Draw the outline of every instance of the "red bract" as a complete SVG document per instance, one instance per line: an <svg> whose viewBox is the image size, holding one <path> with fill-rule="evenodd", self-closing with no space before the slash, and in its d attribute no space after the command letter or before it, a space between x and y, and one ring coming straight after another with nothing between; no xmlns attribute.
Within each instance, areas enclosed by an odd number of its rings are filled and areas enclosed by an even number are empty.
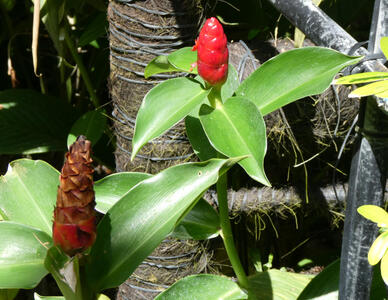
<svg viewBox="0 0 388 300"><path fill-rule="evenodd" d="M226 81L228 70L228 58L227 39L224 33L222 26L216 18L212 17L206 21L200 32L198 39L196 40L196 44L193 48L193 50L197 50L197 58L198 74L212 86L221 85Z"/></svg>
<svg viewBox="0 0 388 300"><path fill-rule="evenodd" d="M96 224L94 206L95 206L93 184L93 173L91 154L91 143L84 137L80 135L75 143L71 145L68 153L66 153L66 161L61 171L60 182L58 189L56 206L54 211L53 234L54 244L60 246L64 252L71 256L83 251L89 247L94 243L96 236Z"/></svg>

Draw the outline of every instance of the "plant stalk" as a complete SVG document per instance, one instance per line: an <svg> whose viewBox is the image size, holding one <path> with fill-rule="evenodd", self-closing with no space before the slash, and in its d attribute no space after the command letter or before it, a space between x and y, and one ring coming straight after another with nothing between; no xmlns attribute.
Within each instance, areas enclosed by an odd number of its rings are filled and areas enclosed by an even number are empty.
<svg viewBox="0 0 388 300"><path fill-rule="evenodd" d="M88 72L78 52L69 35L69 27L65 25L64 31L64 35L66 43L79 69L87 90L90 96L90 98L94 106L97 108L99 107L99 100L95 91Z"/></svg>
<svg viewBox="0 0 388 300"><path fill-rule="evenodd" d="M247 289L249 284L248 280L238 255L233 238L229 215L227 196L227 173L224 173L219 179L216 185L218 198L219 211L221 230L221 235L223 239L225 248L230 261L239 283L241 287Z"/></svg>

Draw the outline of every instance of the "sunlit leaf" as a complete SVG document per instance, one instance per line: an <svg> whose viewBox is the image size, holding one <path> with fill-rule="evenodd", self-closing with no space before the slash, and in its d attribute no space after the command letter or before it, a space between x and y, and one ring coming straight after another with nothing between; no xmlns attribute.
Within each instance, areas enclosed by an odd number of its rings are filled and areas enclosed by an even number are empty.
<svg viewBox="0 0 388 300"><path fill-rule="evenodd" d="M237 283L233 282L230 278L216 275L206 274L201 274L195 275L188 276L178 281L165 291L158 295L155 300L197 300L206 300L215 299L230 300L247 299L248 297L246 293L239 287Z"/></svg>
<svg viewBox="0 0 388 300"><path fill-rule="evenodd" d="M47 273L47 271L44 266L44 260L46 255L47 249L51 246L52 242L51 237L42 231L31 227L11 222L3 221L0 224L0 289L9 289L22 288L27 289L35 287Z"/></svg>
<svg viewBox="0 0 388 300"><path fill-rule="evenodd" d="M321 93L328 87L337 73L346 66L356 63L363 57L350 57L331 49L319 47L306 47L304 48L296 49L285 52L267 61L249 76L239 87L236 92L237 95L247 98L255 103L258 107L263 116L287 104L304 97Z"/></svg>
<svg viewBox="0 0 388 300"><path fill-rule="evenodd" d="M388 228L388 213L382 208L378 206L374 205L363 205L359 207L358 206L357 212L363 216L363 217L368 219L376 223L381 227L385 227L386 225Z"/></svg>
<svg viewBox="0 0 388 300"><path fill-rule="evenodd" d="M363 73L358 73L342 77L335 80L334 79L334 84L357 84L371 82L379 80L388 79L388 72L365 72Z"/></svg>
<svg viewBox="0 0 388 300"><path fill-rule="evenodd" d="M227 160L216 159L205 162L183 164L171 167L139 183L120 199L107 213L100 222L97 229L97 239L90 252L90 263L86 267L86 276L91 287L97 292L104 289L117 286L126 280L136 268L174 228L177 222L189 207L193 205L207 188L217 182L219 175L223 173L241 158L236 158Z"/></svg>
<svg viewBox="0 0 388 300"><path fill-rule="evenodd" d="M368 262L372 265L376 265L386 253L388 248L388 232L383 232L385 233L380 234L373 243L368 253Z"/></svg>
<svg viewBox="0 0 388 300"><path fill-rule="evenodd" d="M362 97L372 95L378 95L379 93L379 97L385 98L385 95L388 95L388 80L382 80L365 85L356 89L349 94L348 97L352 98L353 97Z"/></svg>

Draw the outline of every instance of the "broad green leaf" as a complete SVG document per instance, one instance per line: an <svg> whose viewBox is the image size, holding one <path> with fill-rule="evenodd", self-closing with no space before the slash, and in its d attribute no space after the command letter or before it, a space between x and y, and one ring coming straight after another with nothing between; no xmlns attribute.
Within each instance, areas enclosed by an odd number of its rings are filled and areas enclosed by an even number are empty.
<svg viewBox="0 0 388 300"><path fill-rule="evenodd" d="M192 47L185 47L175 51L168 55L168 60L173 66L179 70L181 70L190 73L197 74L197 67L192 65L197 62L197 51L191 51Z"/></svg>
<svg viewBox="0 0 388 300"><path fill-rule="evenodd" d="M57 284L60 289L66 300L71 300L92 299L85 297L86 298L81 297L82 294L80 285L79 266L79 260L77 255L71 258L64 253L59 247L55 246L47 250L47 255L44 264L46 268L54 278Z"/></svg>
<svg viewBox="0 0 388 300"><path fill-rule="evenodd" d="M32 90L25 90L14 89L10 90L0 91L0 154L24 154L39 153L51 151L61 151L66 150L66 141L67 135L72 125L77 117L67 103L63 102L58 99L44 95Z"/></svg>
<svg viewBox="0 0 388 300"><path fill-rule="evenodd" d="M388 58L388 37L382 37L380 41L380 47L383 53L387 60Z"/></svg>
<svg viewBox="0 0 388 300"><path fill-rule="evenodd" d="M358 206L357 212L365 218L369 219L373 222L377 223L379 227L388 227L388 213L382 208L378 206L374 205L363 205L359 207Z"/></svg>
<svg viewBox="0 0 388 300"><path fill-rule="evenodd" d="M96 205L95 209L100 212L105 214L116 202L134 186L143 180L152 176L146 173L126 172L122 172L120 173L116 173L105 177L94 183L95 197Z"/></svg>
<svg viewBox="0 0 388 300"><path fill-rule="evenodd" d="M34 300L66 300L65 297L61 296L42 296L36 293L34 293Z"/></svg>
<svg viewBox="0 0 388 300"><path fill-rule="evenodd" d="M163 133L177 123L192 111L196 107L205 100L209 90L204 90L198 82L188 78L175 78L163 82L152 89L148 93L145 97L139 110L137 116L133 141L132 160L136 154L144 144Z"/></svg>
<svg viewBox="0 0 388 300"><path fill-rule="evenodd" d="M215 109L205 104L200 108L200 120L206 134L210 142L215 149L221 153L229 157L242 156L248 155L248 157L239 163L254 180L269 186L271 186L264 172L264 158L266 151L266 130L264 121L257 107L250 101L242 97L232 97L227 100L224 105L218 105Z"/></svg>
<svg viewBox="0 0 388 300"><path fill-rule="evenodd" d="M259 273L248 278L250 285L249 292L256 296L257 299L262 300L295 300L308 283L310 282L313 276L282 271L274 269Z"/></svg>
<svg viewBox="0 0 388 300"><path fill-rule="evenodd" d="M19 289L0 289L0 300L13 300L17 295L19 291Z"/></svg>
<svg viewBox="0 0 388 300"><path fill-rule="evenodd" d="M368 84L358 88L351 92L348 96L349 98L356 97L362 97L371 95L375 95L379 97L384 98L388 97L388 80L381 80L383 81L379 81Z"/></svg>
<svg viewBox="0 0 388 300"><path fill-rule="evenodd" d="M107 20L106 13L105 11L97 14L96 15L83 31L78 43L78 46L82 47L101 37L106 35L107 29Z"/></svg>
<svg viewBox="0 0 388 300"><path fill-rule="evenodd" d="M197 60L197 51L191 51L191 47L185 47L175 51L168 55L164 55L156 57L148 63L145 69L144 74L145 78L149 77L156 74L170 72L185 72L195 74L197 74L197 67L193 65Z"/></svg>
<svg viewBox="0 0 388 300"><path fill-rule="evenodd" d="M205 200L202 197L183 219L179 223L172 233L172 236L181 239L188 239L203 240L207 239L212 238L218 235L220 231L220 222L218 214L210 204Z"/></svg>
<svg viewBox="0 0 388 300"><path fill-rule="evenodd" d="M369 264L374 265L376 265L382 258L386 253L388 248L388 231L386 231L379 235L373 243L369 250L368 255L368 260Z"/></svg>
<svg viewBox="0 0 388 300"><path fill-rule="evenodd" d="M183 164L171 167L150 178L143 181L133 188L110 209L100 222L97 229L97 239L90 252L90 263L86 267L86 274L89 284L98 292L104 289L117 286L125 281L136 268L157 246L173 229L184 212L198 200L202 193L210 186L217 182L219 175L223 173L241 158L235 158L227 160L216 159L205 162Z"/></svg>
<svg viewBox="0 0 388 300"><path fill-rule="evenodd" d="M56 200L57 192L57 188L59 184L59 172L48 164L39 160L35 161L27 159L20 159L10 163L7 173L3 176L0 176L0 212L5 220L9 220L37 228L45 232L51 236L52 226L53 212Z"/></svg>
<svg viewBox="0 0 388 300"><path fill-rule="evenodd" d="M205 161L212 158L216 158L218 153L211 145L204 131L200 121L198 118L191 116L187 116L185 119L186 133L195 154L199 157L201 161Z"/></svg>
<svg viewBox="0 0 388 300"><path fill-rule="evenodd" d="M357 84L371 82L379 80L388 79L388 72L366 72L364 73L358 73L342 77L335 80L334 79L334 84Z"/></svg>
<svg viewBox="0 0 388 300"><path fill-rule="evenodd" d="M237 284L227 277L209 274L199 274L185 277L176 282L168 289L157 296L154 300L177 300L175 299L184 300L208 300L212 299L227 300L247 299L248 298L245 292Z"/></svg>
<svg viewBox="0 0 388 300"><path fill-rule="evenodd" d="M179 72L179 70L172 65L170 63L166 55L162 55L156 57L149 62L146 67L144 71L144 78L148 78L153 75L161 73L175 72Z"/></svg>
<svg viewBox="0 0 388 300"><path fill-rule="evenodd" d="M57 51L59 55L63 55L63 45L61 37L63 37L63 34L61 34L61 28L60 24L64 16L65 2L58 0L41 1L41 18Z"/></svg>
<svg viewBox="0 0 388 300"><path fill-rule="evenodd" d="M281 107L298 99L311 95L322 93L330 84L335 76L342 68L360 61L362 57L352 57L344 55L334 50L318 47L307 47L296 49L285 52L269 60L262 65L247 78L239 87L236 92L237 95L247 98L254 102L258 107L263 116Z"/></svg>
<svg viewBox="0 0 388 300"><path fill-rule="evenodd" d="M67 147L69 148L71 144L75 142L78 136L83 135L87 137L87 139L91 141L94 146L102 135L106 127L106 116L104 110L93 110L95 111L90 111L86 113L77 120L72 127L68 136L67 141Z"/></svg>
<svg viewBox="0 0 388 300"><path fill-rule="evenodd" d="M51 245L51 237L45 233L37 229L27 226L11 222L3 221L0 224L0 289L7 289L22 288L27 289L35 287L47 273L47 271L44 266L44 261L47 250Z"/></svg>

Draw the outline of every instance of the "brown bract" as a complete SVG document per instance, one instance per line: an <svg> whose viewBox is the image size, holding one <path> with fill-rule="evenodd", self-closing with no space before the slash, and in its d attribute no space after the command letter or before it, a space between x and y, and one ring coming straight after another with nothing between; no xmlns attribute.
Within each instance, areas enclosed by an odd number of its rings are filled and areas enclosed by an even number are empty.
<svg viewBox="0 0 388 300"><path fill-rule="evenodd" d="M58 188L56 206L54 212L53 235L54 244L60 246L64 252L71 256L79 252L83 251L94 243L96 235L95 213L94 209L95 203L95 196L93 188L93 172L91 154L91 142L87 140L84 136L79 136L75 143L71 145L68 153L66 153L66 160L60 175L60 184Z"/></svg>

